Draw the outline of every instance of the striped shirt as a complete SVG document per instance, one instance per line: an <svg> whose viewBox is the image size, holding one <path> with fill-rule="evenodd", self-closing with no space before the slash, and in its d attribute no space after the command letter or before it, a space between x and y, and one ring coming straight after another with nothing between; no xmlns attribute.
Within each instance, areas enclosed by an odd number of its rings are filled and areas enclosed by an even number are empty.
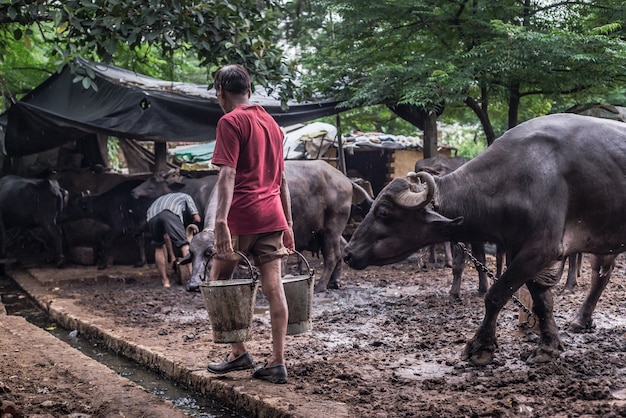
<svg viewBox="0 0 626 418"><path fill-rule="evenodd" d="M175 193L171 193L161 196L155 200L147 210L147 220L149 220L164 210L169 210L178 216L184 224L184 212L187 210L191 216L199 213L199 212L192 198L188 194L177 192Z"/></svg>

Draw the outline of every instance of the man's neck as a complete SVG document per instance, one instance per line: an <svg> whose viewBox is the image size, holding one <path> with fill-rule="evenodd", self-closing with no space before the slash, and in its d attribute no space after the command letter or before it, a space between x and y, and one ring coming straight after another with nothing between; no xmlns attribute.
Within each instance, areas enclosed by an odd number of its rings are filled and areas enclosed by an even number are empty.
<svg viewBox="0 0 626 418"><path fill-rule="evenodd" d="M240 95L228 94L227 99L225 106L226 110L225 108L226 113L228 113L235 109L237 106L242 105L247 105L249 104L249 100L247 95Z"/></svg>

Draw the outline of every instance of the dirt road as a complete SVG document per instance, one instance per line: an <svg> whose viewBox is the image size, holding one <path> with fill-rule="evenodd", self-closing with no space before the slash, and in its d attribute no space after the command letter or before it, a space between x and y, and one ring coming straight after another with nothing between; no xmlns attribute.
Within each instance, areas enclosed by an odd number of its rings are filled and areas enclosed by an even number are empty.
<svg viewBox="0 0 626 418"><path fill-rule="evenodd" d="M461 303L448 300L451 272L449 268L423 269L416 260L359 271L344 270L340 289L314 296L314 331L287 338L287 363L290 384L278 386L251 380L251 373L244 371L218 377L205 373L206 362L224 357L228 346L213 343L211 330L201 295L184 291L179 285L165 290L156 278L146 274L140 276L112 270L110 278L88 281L63 279L63 271L34 271L30 286L38 287L38 299L49 298L49 303L61 311L78 315L95 327L107 329L121 338L149 348L156 355L143 360L152 367L162 367L164 373L192 384L203 379L206 390L249 408L251 415L259 415L258 405L248 402L253 398L274 406L275 416L424 417L521 417L626 416L626 292L625 283L626 267L622 256L594 315L596 328L585 334L572 334L566 327L590 286L587 260L574 294L559 294L560 285L555 288L555 314L565 348L559 359L551 363L531 366L524 362L535 346L536 334L526 332L518 324L518 309L510 302L499 317L498 338L499 348L493 363L483 368L473 367L460 359L465 342L472 336L482 318L483 300L474 294L478 284L473 267L465 270ZM249 350L256 361L260 363L270 354L270 331L264 298L259 295ZM32 383L11 383L31 388L28 399L46 398L34 382L43 379L34 368L28 378ZM85 398L84 386L65 385L66 400ZM14 391L3 393L0 385L0 398L21 402L27 395ZM7 357L5 353L0 368L3 375ZM121 353L130 350L123 345L117 348ZM319 261L313 260L313 266L319 270Z"/></svg>

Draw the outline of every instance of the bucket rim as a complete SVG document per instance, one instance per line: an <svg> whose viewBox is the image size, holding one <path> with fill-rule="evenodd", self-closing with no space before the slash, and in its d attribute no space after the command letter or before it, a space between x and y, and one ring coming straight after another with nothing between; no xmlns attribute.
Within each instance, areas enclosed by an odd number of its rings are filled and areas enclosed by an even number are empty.
<svg viewBox="0 0 626 418"><path fill-rule="evenodd" d="M308 280L312 278L312 276L308 275L297 275L293 276L281 277L283 283L288 283L305 280Z"/></svg>
<svg viewBox="0 0 626 418"><path fill-rule="evenodd" d="M236 279L220 280L216 280L206 281L200 284L200 287L221 287L226 286L245 285L249 285L254 283L258 283L258 280L247 278L245 279Z"/></svg>

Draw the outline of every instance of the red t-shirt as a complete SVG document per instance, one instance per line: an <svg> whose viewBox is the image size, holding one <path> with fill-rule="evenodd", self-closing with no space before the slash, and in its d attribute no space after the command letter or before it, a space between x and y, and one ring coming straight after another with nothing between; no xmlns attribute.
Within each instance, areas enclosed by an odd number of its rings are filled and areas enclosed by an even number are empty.
<svg viewBox="0 0 626 418"><path fill-rule="evenodd" d="M216 142L212 160L213 164L234 167L236 171L233 199L228 216L228 224L233 235L245 235L284 230L288 228L280 197L280 187L284 168L283 147L283 133L273 118L260 105L239 105L235 109L221 117L217 125Z"/></svg>

